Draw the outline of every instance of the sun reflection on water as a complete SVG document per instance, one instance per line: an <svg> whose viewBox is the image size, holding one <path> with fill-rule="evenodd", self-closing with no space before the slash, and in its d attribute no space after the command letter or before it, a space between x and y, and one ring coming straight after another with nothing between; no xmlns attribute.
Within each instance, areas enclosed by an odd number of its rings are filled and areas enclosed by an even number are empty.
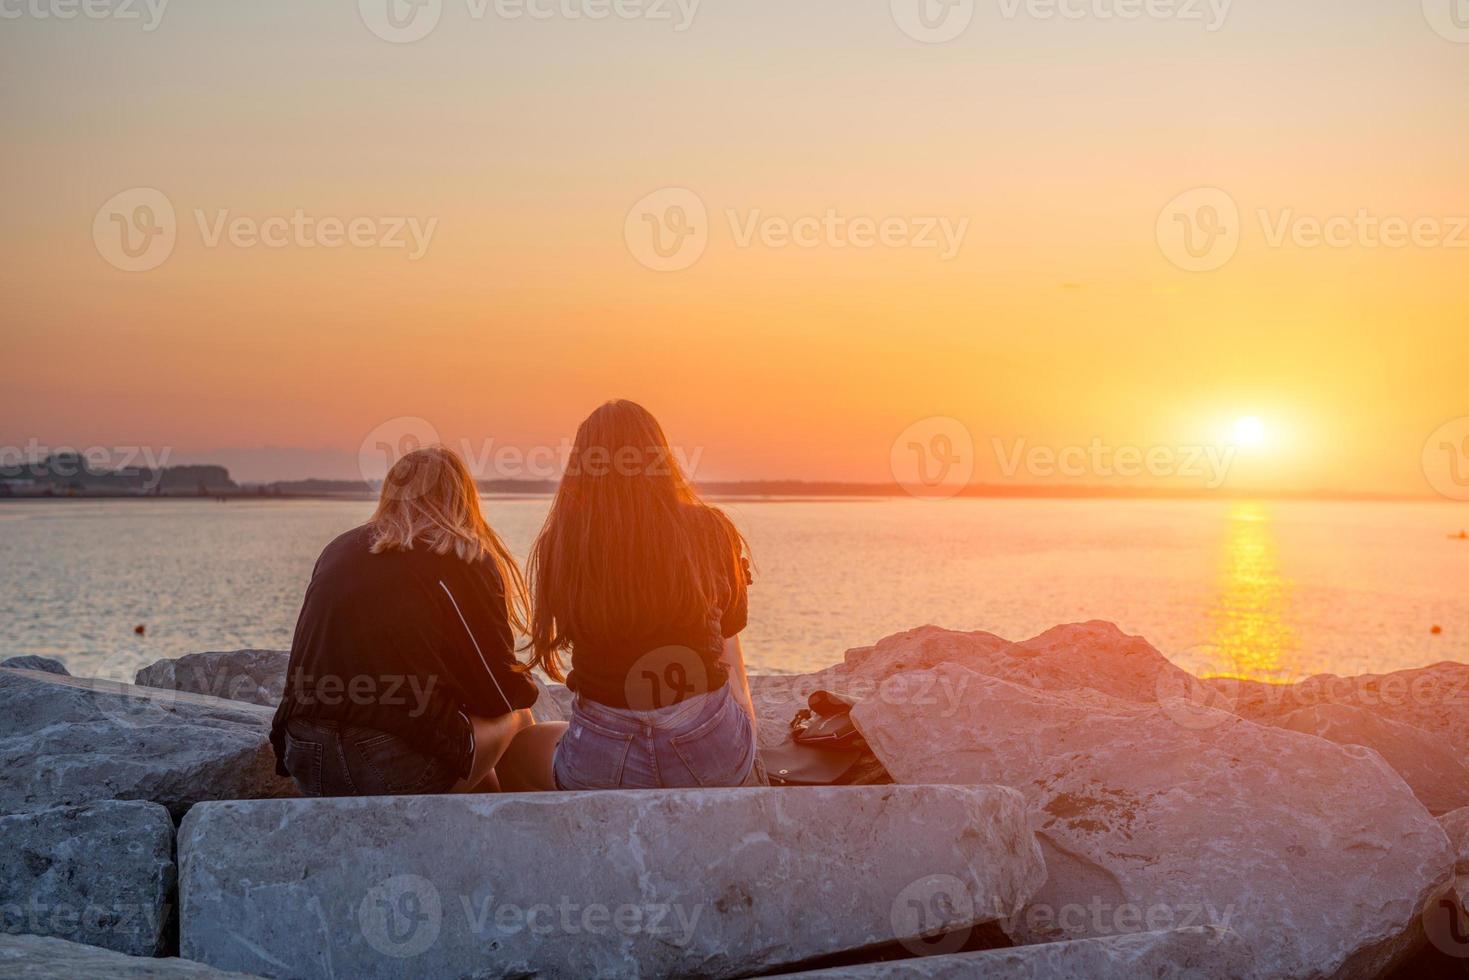
<svg viewBox="0 0 1469 980"><path fill-rule="evenodd" d="M1290 623L1293 583L1280 573L1277 547L1270 512L1264 503L1241 500L1231 505L1223 544L1219 574L1219 592L1214 606L1209 610L1214 647L1220 661L1219 674L1257 680L1284 680L1293 672L1300 646Z"/></svg>

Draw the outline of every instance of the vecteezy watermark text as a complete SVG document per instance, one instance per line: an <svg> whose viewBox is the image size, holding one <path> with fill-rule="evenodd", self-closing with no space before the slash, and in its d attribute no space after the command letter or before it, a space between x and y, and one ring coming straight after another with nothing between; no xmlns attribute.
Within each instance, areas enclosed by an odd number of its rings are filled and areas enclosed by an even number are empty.
<svg viewBox="0 0 1469 980"><path fill-rule="evenodd" d="M438 228L439 218L408 215L339 215L316 213L297 207L288 212L261 216L237 213L232 209L193 209L192 216L200 241L204 248L328 249L351 248L406 252L408 261L418 261L426 255ZM114 267L127 272L145 272L161 266L174 252L180 230L176 211L169 197L155 188L136 187L117 193L100 207L93 219L93 241L101 257Z"/></svg>
<svg viewBox="0 0 1469 980"><path fill-rule="evenodd" d="M702 0L464 0L464 12L471 21L481 21L491 17L504 21L567 22L617 20L670 25L675 34L691 29ZM361 21L372 34L385 41L397 44L412 43L426 38L438 28L446 7L444 0L357 0Z"/></svg>
<svg viewBox="0 0 1469 980"><path fill-rule="evenodd" d="M463 915L463 929L484 940L501 939L527 933L537 938L617 935L653 937L658 943L686 948L692 940L704 907L654 902L610 902L575 900L568 896L528 903L494 901L492 897L460 894L449 902L432 881L417 875L397 875L370 888L357 906L357 922L362 935L377 952L405 960L423 954L437 941L451 908Z"/></svg>
<svg viewBox="0 0 1469 980"><path fill-rule="evenodd" d="M1085 444L1049 445L1031 443L1027 438L990 438L996 472L1007 481L1023 475L1038 480L1131 480L1147 478L1195 483L1214 491L1225 484L1239 448L1231 444L1112 444L1096 436ZM979 451L968 427L954 417L936 416L913 422L890 445L890 469L897 483L910 495L923 499L946 499L964 492L979 469Z"/></svg>
<svg viewBox="0 0 1469 980"><path fill-rule="evenodd" d="M1212 490L1223 486L1238 449L1233 445L1148 446L1126 445L1112 446L1095 437L1089 444L1064 446L1030 445L1024 437L1008 441L993 437L992 444L1001 474L1009 480L1022 473L1037 478L1111 478L1134 479L1146 476L1157 478L1175 478L1201 481L1205 488Z"/></svg>
<svg viewBox="0 0 1469 980"><path fill-rule="evenodd" d="M566 476L668 477L677 472L693 480L703 456L703 447L623 447L615 451L596 446L583 453L575 453L572 440L564 438L555 444L524 446L502 443L492 437L476 440L465 437L452 444L443 442L435 425L419 417L399 417L381 423L365 436L359 448L358 464L363 479L370 483L383 479L399 458L414 450L444 444L458 453L470 470L482 479L556 480Z"/></svg>
<svg viewBox="0 0 1469 980"><path fill-rule="evenodd" d="M160 25L170 0L0 0L0 19L15 20L24 18L69 21L78 19L93 20L141 21L144 33L152 33Z"/></svg>
<svg viewBox="0 0 1469 980"><path fill-rule="evenodd" d="M1201 24L1208 33L1218 32L1225 24L1234 0L998 0L999 13L1004 20L1067 21L1129 22L1146 20ZM977 9L976 0L890 0L892 18L904 34L919 42L937 44L953 41L970 29Z"/></svg>
<svg viewBox="0 0 1469 980"><path fill-rule="evenodd" d="M1469 215L1401 215L1379 214L1366 207L1334 214L1305 214L1293 207L1256 208L1251 215L1267 248L1275 249L1435 249L1458 250L1469 249ZM1166 258L1181 269L1193 272L1214 271L1229 263L1235 256L1250 224L1235 199L1223 189L1208 187L1186 191L1169 202L1160 213L1155 230L1157 241Z"/></svg>
<svg viewBox="0 0 1469 980"><path fill-rule="evenodd" d="M761 208L723 210L722 217L734 246L741 249L795 250L838 250L907 249L936 252L939 261L951 261L959 256L970 226L970 218L927 214L873 216L830 208L794 215L772 214ZM629 251L641 265L658 272L683 271L700 261L710 243L713 229L708 208L700 195L686 188L670 187L648 194L633 205L624 221L624 238Z"/></svg>

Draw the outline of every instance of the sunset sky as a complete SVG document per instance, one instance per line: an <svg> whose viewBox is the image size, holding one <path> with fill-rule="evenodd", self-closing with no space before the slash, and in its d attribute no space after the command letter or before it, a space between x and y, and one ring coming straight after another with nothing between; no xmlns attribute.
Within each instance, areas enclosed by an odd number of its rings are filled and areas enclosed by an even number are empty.
<svg viewBox="0 0 1469 980"><path fill-rule="evenodd" d="M1218 31L1199 21L1098 19L1116 0L1086 0L1082 19L1045 19L989 1L954 41L931 45L906 34L885 0L705 0L687 30L657 19L508 19L463 0L444 0L437 28L413 44L375 37L355 2L170 4L153 31L136 21L16 17L0 23L6 233L0 243L1 445L169 446L176 460L223 459L244 479L354 475L363 438L398 415L426 418L447 442L556 445L596 403L617 395L644 401L680 445L701 451L699 477L890 481L893 440L926 417L957 418L974 438L977 480L1000 481L993 445L1184 447L1248 439L1228 476L1232 489L1340 490L1432 495L1420 458L1431 432L1469 413L1469 46L1436 33L1418 0L1235 0ZM399 248L209 245L220 211L257 222L299 210L314 219L435 222L420 259ZM918 231L935 218L966 230L955 255L911 245L807 248L739 238L748 223L828 214ZM104 202L134 187L160 190L176 213L176 246L156 269L129 273L110 264L93 231ZM1239 207L1239 253L1210 272L1180 269L1158 232L1166 205L1194 188L1219 188ZM689 189L707 209L707 248L688 269L654 272L628 237L634 204L665 187ZM1459 247L1271 244L1277 222L1366 214L1440 228Z"/></svg>

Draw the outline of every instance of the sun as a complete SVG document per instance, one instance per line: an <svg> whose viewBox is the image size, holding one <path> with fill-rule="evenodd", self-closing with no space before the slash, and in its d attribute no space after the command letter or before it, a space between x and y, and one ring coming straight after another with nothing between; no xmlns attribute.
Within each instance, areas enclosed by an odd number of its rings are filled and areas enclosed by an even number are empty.
<svg viewBox="0 0 1469 980"><path fill-rule="evenodd" d="M1267 435L1265 424L1258 416L1246 416L1237 419L1234 425L1234 443L1244 447L1258 447L1264 444Z"/></svg>

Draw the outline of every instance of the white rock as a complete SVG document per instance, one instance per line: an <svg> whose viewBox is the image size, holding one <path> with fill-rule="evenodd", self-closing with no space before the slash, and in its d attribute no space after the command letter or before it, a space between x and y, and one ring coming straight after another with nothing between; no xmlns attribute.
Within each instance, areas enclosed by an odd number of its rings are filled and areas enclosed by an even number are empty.
<svg viewBox="0 0 1469 980"><path fill-rule="evenodd" d="M533 718L538 723L570 721L571 701L574 696L564 685L548 681L539 675L532 672L531 677L538 689L538 699L531 709Z"/></svg>
<svg viewBox="0 0 1469 980"><path fill-rule="evenodd" d="M297 795L292 781L276 776L268 732L272 711L265 707L180 692L156 690L107 681L63 677L37 672L0 669L0 812L14 812L107 799L146 800L164 804L177 817L196 801Z"/></svg>
<svg viewBox="0 0 1469 980"><path fill-rule="evenodd" d="M931 956L784 975L792 980L851 978L858 980L1073 980L1232 980L1253 971L1253 955L1242 939L1226 929L1194 928L1138 933L974 952Z"/></svg>
<svg viewBox="0 0 1469 980"><path fill-rule="evenodd" d="M1256 952L1258 977L1375 977L1421 945L1418 914L1446 885L1453 860L1443 831L1381 757L1369 750L1254 724L1223 713L1196 725L1198 706L1135 704L1086 690L1052 694L947 665L906 675L909 690L962 690L962 697L935 705L894 698L866 701L853 712L858 727L898 783L1000 783L1018 788L1029 799L1051 877L1031 906L1007 925L1013 934L1031 942L1196 925L1227 927L1240 933Z"/></svg>
<svg viewBox="0 0 1469 980"><path fill-rule="evenodd" d="M186 692L274 707L279 704L285 687L289 652L268 650L192 653L180 658L161 660L136 672L135 685Z"/></svg>
<svg viewBox="0 0 1469 980"><path fill-rule="evenodd" d="M166 925L173 908L175 869L173 858L174 825L166 808L147 802L102 801L78 807L58 808L0 817L0 912L3 916L3 931L46 935L139 956L154 956L163 949Z"/></svg>
<svg viewBox="0 0 1469 980"><path fill-rule="evenodd" d="M873 646L848 651L843 664L834 673L850 677L880 679L945 663L959 664L977 673L1048 691L1095 690L1130 702L1157 702L1160 690L1185 687L1192 679L1141 637L1125 634L1113 623L1094 621L1058 626L1026 641L1012 643L985 632L961 633L930 626L887 637Z"/></svg>
<svg viewBox="0 0 1469 980"><path fill-rule="evenodd" d="M307 800L205 804L192 809L179 832L182 955L224 968L295 977L572 977L743 976L842 951L873 947L922 933L911 904L942 890L962 907L951 919L961 928L992 920L1034 894L1045 874L1020 794L1000 787L935 787L697 790Z"/></svg>
<svg viewBox="0 0 1469 980"><path fill-rule="evenodd" d="M959 632L927 626L886 637L874 645L848 650L842 663L814 674L750 677L762 748L783 740L791 719L816 689L840 690L862 700L908 696L892 678L899 674L953 662L983 675L1004 679L1023 686L1054 691L1091 689L1129 701L1152 703L1162 697L1198 696L1199 682L1166 658L1141 637L1125 634L1114 624L1097 621L1055 627L1038 636L1018 643L984 632Z"/></svg>
<svg viewBox="0 0 1469 980"><path fill-rule="evenodd" d="M1442 736L1379 716L1368 709L1344 704L1324 704L1291 712L1273 721L1278 727L1317 736L1341 744L1361 745L1375 750L1401 775L1431 814L1442 814L1469 805L1469 772L1460 753L1445 745Z"/></svg>
<svg viewBox="0 0 1469 980"><path fill-rule="evenodd" d="M176 958L159 959L135 957L88 945L28 935L0 935L0 975L12 980L149 980L251 980L246 975L220 971L211 967Z"/></svg>

